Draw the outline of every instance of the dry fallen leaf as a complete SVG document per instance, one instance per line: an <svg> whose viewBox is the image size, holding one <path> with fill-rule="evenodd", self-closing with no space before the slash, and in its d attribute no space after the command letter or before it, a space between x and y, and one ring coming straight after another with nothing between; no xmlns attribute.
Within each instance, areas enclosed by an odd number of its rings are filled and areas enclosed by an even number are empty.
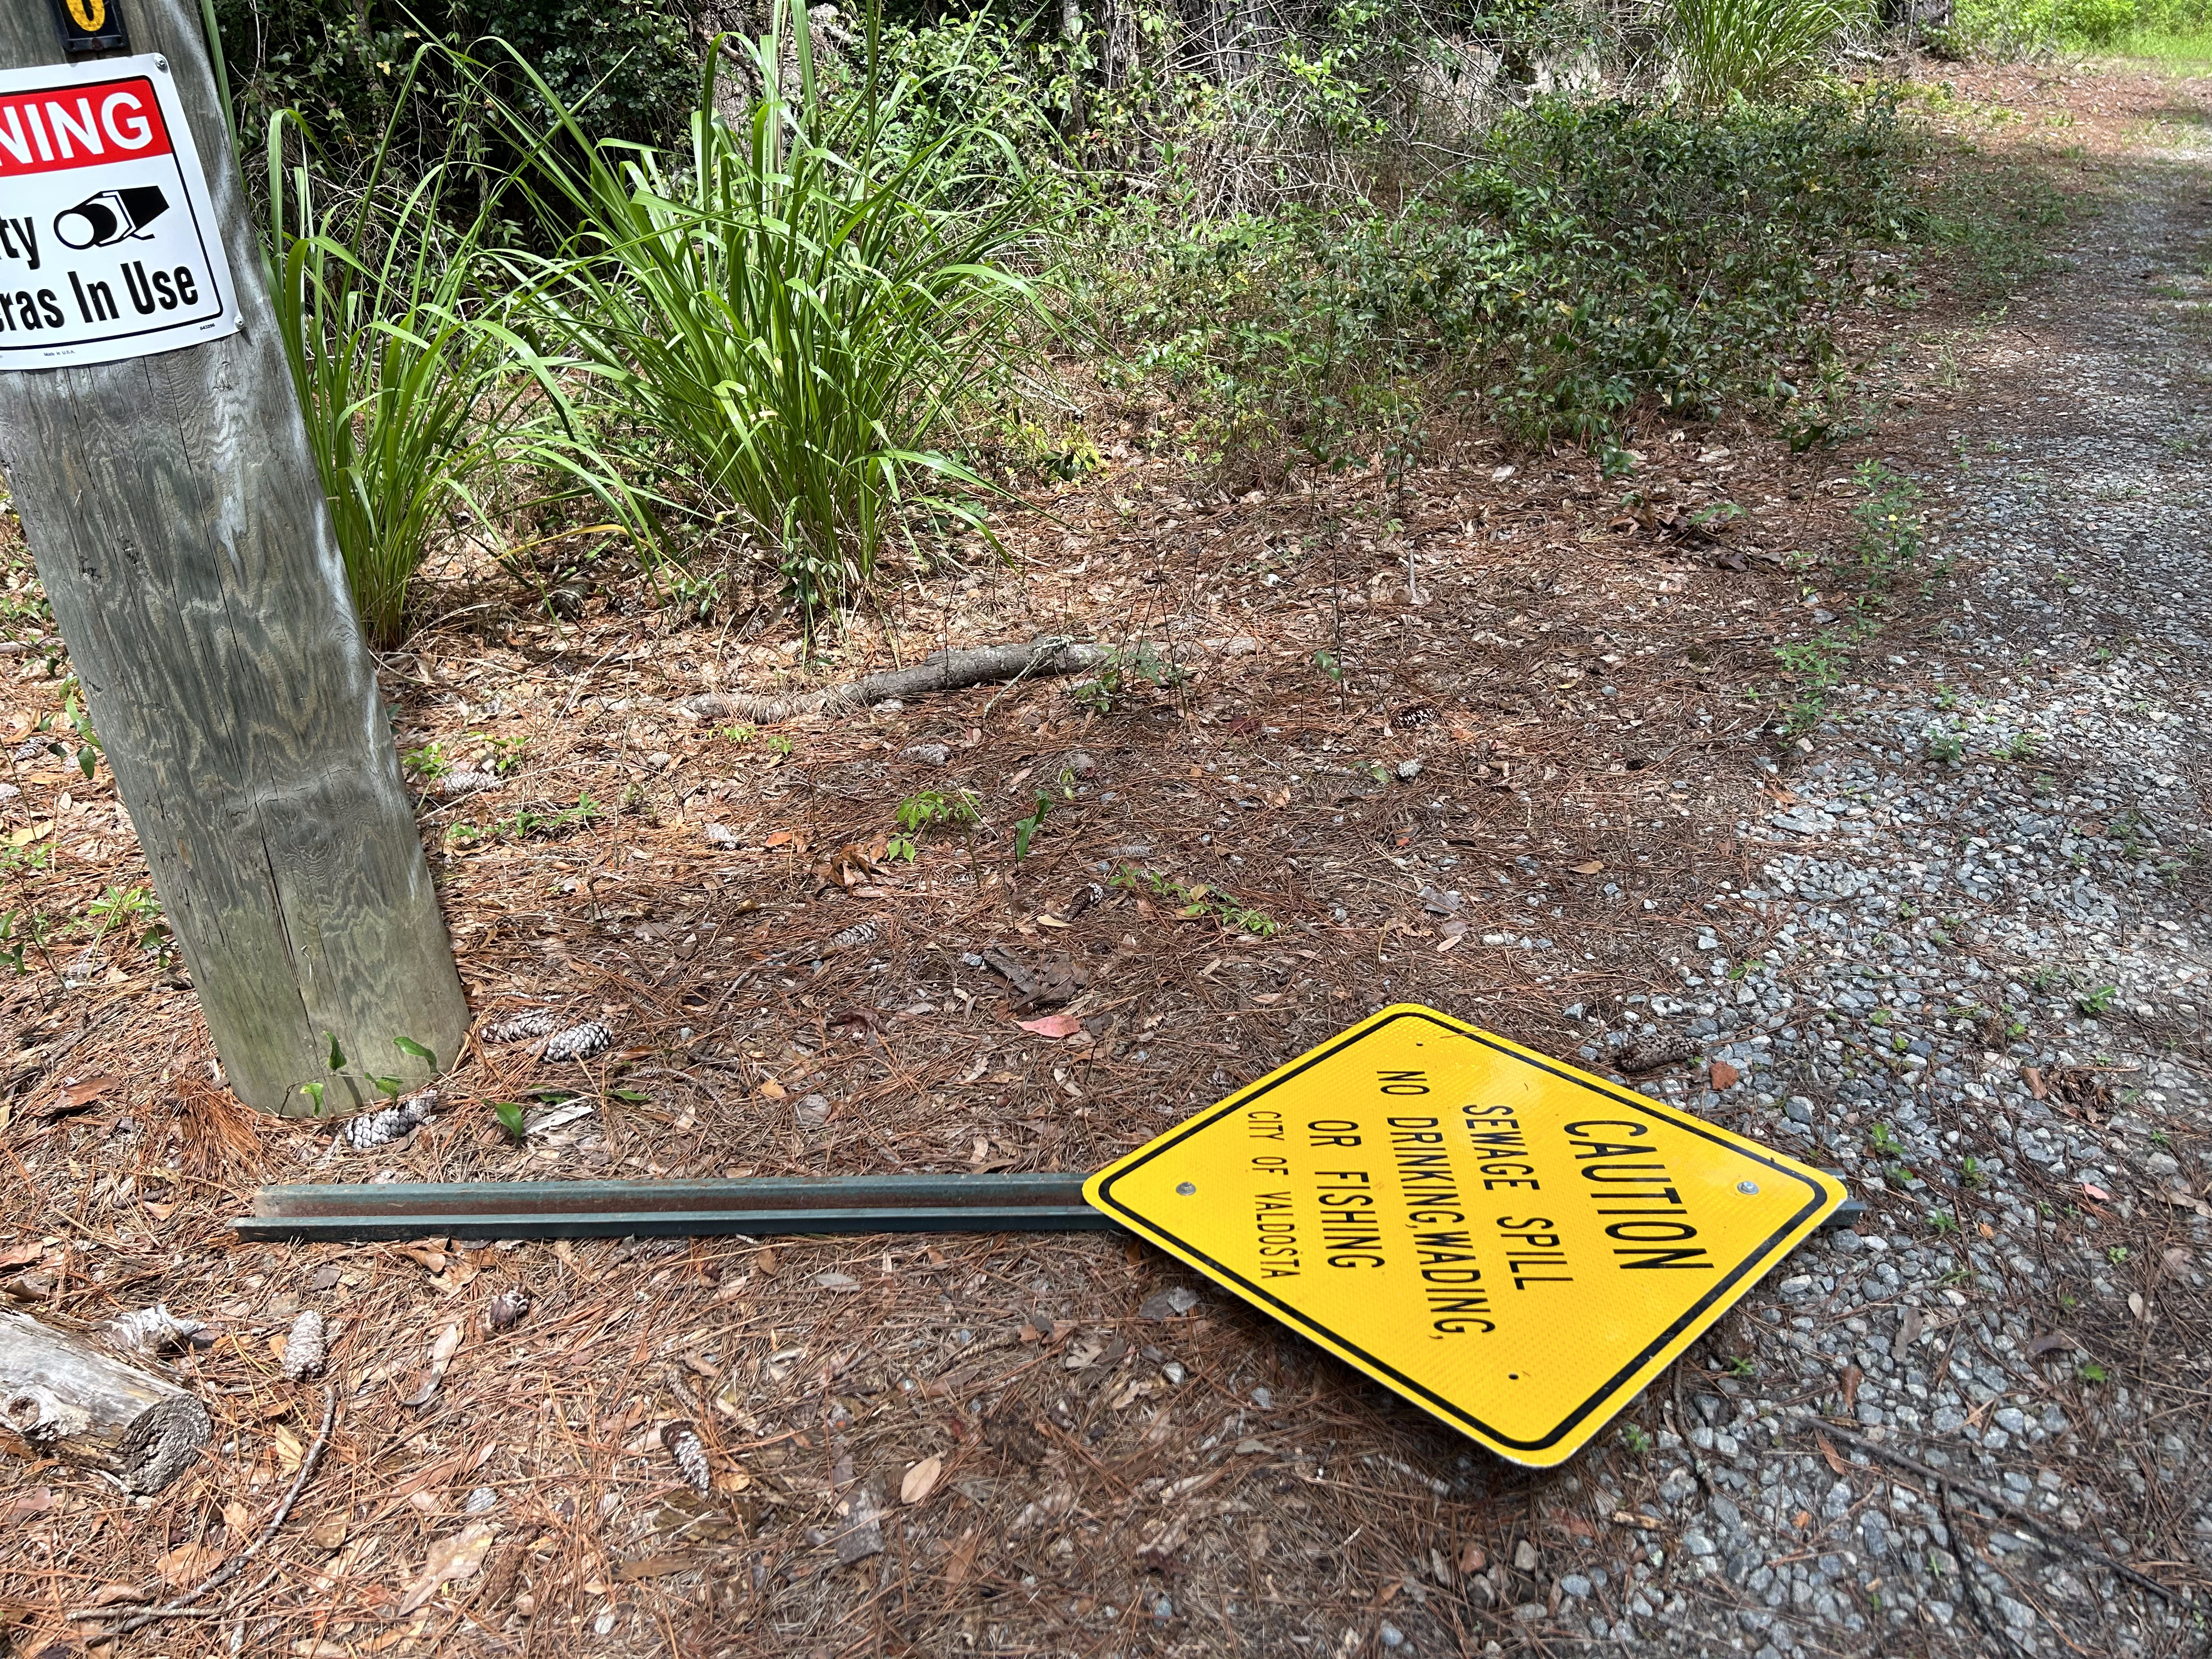
<svg viewBox="0 0 2212 1659"><path fill-rule="evenodd" d="M1816 1432L1815 1437L1816 1444L1823 1460L1838 1476L1849 1476L1850 1466L1826 1436Z"/></svg>
<svg viewBox="0 0 2212 1659"><path fill-rule="evenodd" d="M76 1082L61 1090L56 1109L64 1111L79 1109L102 1097L116 1085L118 1079L111 1076L99 1075Z"/></svg>
<svg viewBox="0 0 2212 1659"><path fill-rule="evenodd" d="M21 1244L0 1249L0 1270L38 1261L42 1255L42 1247L35 1242L27 1242Z"/></svg>
<svg viewBox="0 0 2212 1659"><path fill-rule="evenodd" d="M51 1488L40 1485L19 1492L4 1509L0 1509L0 1520L16 1520L47 1511L53 1508L53 1498Z"/></svg>
<svg viewBox="0 0 2212 1659"><path fill-rule="evenodd" d="M708 1558L704 1553L680 1551L652 1554L622 1565L617 1571L617 1582L632 1583L669 1576L706 1565Z"/></svg>
<svg viewBox="0 0 2212 1659"><path fill-rule="evenodd" d="M284 1472L289 1474L297 1471L304 1459L304 1449L297 1437L280 1424L272 1430L272 1444Z"/></svg>
<svg viewBox="0 0 2212 1659"><path fill-rule="evenodd" d="M220 1567L225 1559L222 1552L198 1544L185 1544L169 1551L156 1560L155 1568L165 1583L176 1589L187 1589L199 1583Z"/></svg>
<svg viewBox="0 0 2212 1659"><path fill-rule="evenodd" d="M120 1583L108 1583L101 1585L82 1601L81 1605L99 1607L118 1604L143 1602L151 1599L149 1594L141 1585Z"/></svg>
<svg viewBox="0 0 2212 1659"><path fill-rule="evenodd" d="M1919 1310L1908 1306L1901 1316L1898 1331L1892 1345L1892 1358L1901 1361L1911 1346L1924 1333L1924 1322Z"/></svg>
<svg viewBox="0 0 2212 1659"><path fill-rule="evenodd" d="M1711 1086L1715 1091L1724 1091L1733 1087L1740 1081L1741 1074L1738 1067L1726 1061L1714 1061L1711 1066L1710 1073Z"/></svg>
<svg viewBox="0 0 2212 1659"><path fill-rule="evenodd" d="M942 1473L943 1460L940 1455L933 1455L917 1462L906 1471L901 1483L900 1494L902 1503L909 1505L921 1503L933 1492Z"/></svg>
<svg viewBox="0 0 2212 1659"><path fill-rule="evenodd" d="M945 1584L949 1589L957 1589L966 1579L972 1569L980 1540L980 1534L969 1531L950 1551L945 1575Z"/></svg>
<svg viewBox="0 0 2212 1659"><path fill-rule="evenodd" d="M1046 1038L1056 1040L1067 1038L1084 1030L1081 1018L1066 1014L1046 1015L1036 1020L1018 1022L1021 1029Z"/></svg>
<svg viewBox="0 0 2212 1659"><path fill-rule="evenodd" d="M761 1083L759 1091L763 1097L775 1100L782 1100L788 1097L788 1091L774 1079L766 1079Z"/></svg>
<svg viewBox="0 0 2212 1659"><path fill-rule="evenodd" d="M433 1343L428 1356L428 1367L415 1392L403 1403L417 1408L426 1405L434 1395L447 1367L460 1345L462 1336L461 1325L458 1322L446 1326Z"/></svg>
<svg viewBox="0 0 2212 1659"><path fill-rule="evenodd" d="M244 1505L234 1499L224 1501L221 1507L225 1526L229 1530L242 1536L250 1533L253 1525L251 1513Z"/></svg>
<svg viewBox="0 0 2212 1659"><path fill-rule="evenodd" d="M1601 872L1605 867L1601 860L1592 860L1571 866L1575 872L1588 875L1592 875Z"/></svg>
<svg viewBox="0 0 2212 1659"><path fill-rule="evenodd" d="M472 1577L480 1568L495 1534L489 1523L476 1522L454 1535L430 1545L424 1571L396 1608L394 1616L403 1618L419 1609L447 1583Z"/></svg>

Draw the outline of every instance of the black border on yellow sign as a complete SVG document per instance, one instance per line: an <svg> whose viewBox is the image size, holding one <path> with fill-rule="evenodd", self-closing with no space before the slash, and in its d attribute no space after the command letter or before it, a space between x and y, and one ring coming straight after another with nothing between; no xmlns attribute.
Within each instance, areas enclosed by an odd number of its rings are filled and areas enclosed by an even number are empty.
<svg viewBox="0 0 2212 1659"><path fill-rule="evenodd" d="M1685 1329L1774 1254L1809 1218L1830 1204L1832 1195L1801 1172L1632 1091L1616 1091L1508 1045L1431 1011L1405 1008L1365 1022L1280 1074L1230 1097L1099 1181L1095 1201L1139 1231L1165 1240L1291 1324L1354 1357L1441 1416L1506 1447L1535 1453L1552 1447L1601 1407ZM1322 1060L1405 1018L1419 1018L1626 1107L1709 1140L1810 1188L1808 1202L1543 1437L1526 1441L1504 1434L1304 1314L1148 1218L1134 1212L1112 1197L1113 1184L1225 1116L1243 1109Z"/></svg>

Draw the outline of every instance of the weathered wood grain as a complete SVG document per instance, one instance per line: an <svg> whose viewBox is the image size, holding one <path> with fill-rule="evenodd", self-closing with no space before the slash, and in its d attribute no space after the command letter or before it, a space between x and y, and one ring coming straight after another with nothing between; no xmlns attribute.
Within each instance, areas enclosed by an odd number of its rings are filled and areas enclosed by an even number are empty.
<svg viewBox="0 0 2212 1659"><path fill-rule="evenodd" d="M165 1378L124 1362L82 1335L47 1326L21 1313L0 1310L0 1437L14 1439L30 1456L52 1456L114 1474L132 1492L158 1492L192 1462L211 1436L210 1417L199 1398Z"/></svg>
<svg viewBox="0 0 2212 1659"><path fill-rule="evenodd" d="M258 246L208 63L197 7L185 0L117 0L136 51L167 56L209 177L244 326L229 338L125 362L0 374L0 460L76 672L234 1090L267 1111L311 1110L299 1084L327 1079L328 1032L358 1065L416 1081L425 1068L392 1046L405 1036L453 1060L467 1012L261 275ZM60 45L46 5L0 5L0 68L60 62ZM351 1091L331 1086L330 1108L350 1109Z"/></svg>

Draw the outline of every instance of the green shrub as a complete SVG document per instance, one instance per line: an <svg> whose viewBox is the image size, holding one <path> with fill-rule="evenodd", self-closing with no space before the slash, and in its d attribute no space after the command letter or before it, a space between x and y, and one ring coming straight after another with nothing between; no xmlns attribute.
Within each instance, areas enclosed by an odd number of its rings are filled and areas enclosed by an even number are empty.
<svg viewBox="0 0 2212 1659"><path fill-rule="evenodd" d="M690 154L679 159L594 141L548 86L537 88L551 126L517 139L537 152L549 224L581 224L558 258L515 262L538 331L599 379L609 398L678 453L705 491L728 499L777 559L791 595L810 615L866 582L901 513L926 506L973 525L974 509L960 501L913 494L924 479L988 489L975 471L929 445L996 372L1011 319L1036 309L1037 291L1006 263L1030 230L1012 149L973 125L941 122L917 149L898 140L921 87L915 76L886 73L875 37L860 45L858 84L838 95L818 72L808 27L789 28L779 3L766 35L740 48L756 95L737 127L716 112L716 61L710 55L692 118ZM945 166L962 148L995 157L1000 171L988 182Z"/></svg>
<svg viewBox="0 0 2212 1659"><path fill-rule="evenodd" d="M403 174L411 175L452 154L453 138L477 125L476 75L441 72L450 59L434 62L410 93L414 106L397 131L390 131L402 82L422 46L439 42L464 55L483 35L506 39L570 107L584 106L595 131L609 137L654 143L681 132L696 72L683 9L659 0L211 0L228 65L238 130L259 133L279 110L297 109L323 139L326 162L341 176L370 165L379 152Z"/></svg>
<svg viewBox="0 0 2212 1659"><path fill-rule="evenodd" d="M2207 11L2198 0L2152 0L2147 7L2136 0L1957 0L1951 24L1940 34L1942 43L1959 53L2002 57L2028 55L2063 47L2081 49L2112 46L2142 24L2179 32L2202 26Z"/></svg>
<svg viewBox="0 0 2212 1659"><path fill-rule="evenodd" d="M1103 310L1120 313L1135 370L1163 375L1186 393L1198 446L1219 459L1287 448L1325 464L1418 451L1424 407L1440 398L1468 398L1517 436L1613 444L1639 404L1705 417L1733 403L1784 409L1819 394L1838 309L1887 276L1867 267L1862 249L1903 236L1908 216L1905 166L1912 151L1886 102L1829 99L1789 109L1741 106L1707 118L1611 101L1543 100L1496 130L1487 161L1462 170L1407 210L1334 216L1304 210L1202 223L1166 238L1149 260L1126 259Z"/></svg>

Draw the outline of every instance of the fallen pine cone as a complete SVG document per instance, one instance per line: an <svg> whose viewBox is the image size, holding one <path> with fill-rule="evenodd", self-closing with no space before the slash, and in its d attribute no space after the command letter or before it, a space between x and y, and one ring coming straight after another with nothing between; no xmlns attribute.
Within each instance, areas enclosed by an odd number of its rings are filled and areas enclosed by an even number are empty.
<svg viewBox="0 0 2212 1659"><path fill-rule="evenodd" d="M109 1346L121 1352L152 1355L181 1350L190 1346L194 1336L204 1328L199 1321L175 1317L162 1304L125 1314L101 1327L101 1334Z"/></svg>
<svg viewBox="0 0 2212 1659"><path fill-rule="evenodd" d="M426 1090L409 1100L376 1112L362 1114L345 1121L340 1135L347 1145L357 1150L368 1150L400 1139L425 1121L437 1106L439 1097L435 1091Z"/></svg>
<svg viewBox="0 0 2212 1659"><path fill-rule="evenodd" d="M711 1476L705 1449L691 1422L678 1419L665 1425L660 1431L661 1443L672 1455L688 1483L702 1494L710 1489Z"/></svg>
<svg viewBox="0 0 2212 1659"><path fill-rule="evenodd" d="M495 1295L487 1307L486 1318L489 1328L495 1332L505 1331L520 1323L531 1310L532 1301L528 1292L520 1287L511 1287Z"/></svg>
<svg viewBox="0 0 2212 1659"><path fill-rule="evenodd" d="M603 1052L611 1046L613 1035L610 1026L593 1019L556 1031L545 1041L542 1058L552 1061L576 1060L590 1058Z"/></svg>
<svg viewBox="0 0 2212 1659"><path fill-rule="evenodd" d="M1691 1038L1677 1034L1656 1034L1633 1040L1612 1056L1615 1068L1626 1074L1642 1074L1688 1060L1698 1053L1698 1044Z"/></svg>
<svg viewBox="0 0 2212 1659"><path fill-rule="evenodd" d="M325 1323L319 1313L311 1309L300 1311L289 1328L285 1341L283 1366L285 1376L295 1382L317 1376L323 1369L326 1355L326 1337Z"/></svg>
<svg viewBox="0 0 2212 1659"><path fill-rule="evenodd" d="M552 1010L540 1008L525 1010L508 1015L485 1026L480 1033L484 1042L497 1044L534 1040L550 1036L558 1028L558 1017Z"/></svg>

